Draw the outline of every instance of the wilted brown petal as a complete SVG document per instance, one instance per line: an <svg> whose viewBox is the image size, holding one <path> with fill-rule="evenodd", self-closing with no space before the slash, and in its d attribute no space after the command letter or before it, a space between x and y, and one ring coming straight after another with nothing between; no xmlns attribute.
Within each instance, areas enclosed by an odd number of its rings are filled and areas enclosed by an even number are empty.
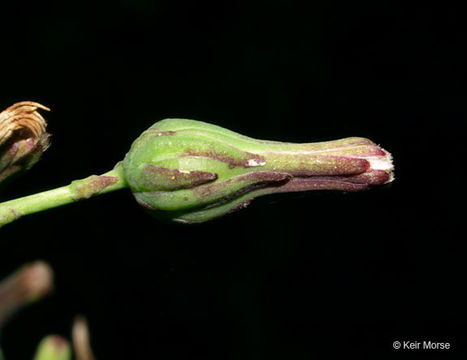
<svg viewBox="0 0 467 360"><path fill-rule="evenodd" d="M15 104L0 113L0 183L16 174L29 169L38 161L41 155L48 148L50 135L46 131L46 122L37 109L48 110L48 108L38 103L29 101L24 101Z"/></svg>
<svg viewBox="0 0 467 360"><path fill-rule="evenodd" d="M72 342L76 360L96 360L92 350L90 345L89 332L87 322L85 318L81 316L77 316L75 319L72 330Z"/></svg>
<svg viewBox="0 0 467 360"><path fill-rule="evenodd" d="M25 139L26 138L34 138L39 139L45 131L46 127L46 123L44 119L37 109L41 109L49 111L50 109L36 102L26 101L19 102L9 107L0 113L0 146L9 140L14 134L19 138Z"/></svg>
<svg viewBox="0 0 467 360"><path fill-rule="evenodd" d="M12 315L23 306L35 301L49 293L53 287L53 271L47 263L40 261L25 265L0 283L0 329L10 317Z"/></svg>

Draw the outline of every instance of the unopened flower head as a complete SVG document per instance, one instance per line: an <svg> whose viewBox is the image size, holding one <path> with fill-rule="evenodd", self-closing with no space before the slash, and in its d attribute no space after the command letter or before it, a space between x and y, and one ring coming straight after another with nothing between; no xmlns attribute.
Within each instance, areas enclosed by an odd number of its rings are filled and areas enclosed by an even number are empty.
<svg viewBox="0 0 467 360"><path fill-rule="evenodd" d="M72 353L70 345L68 341L64 338L58 335L49 335L41 341L38 347L35 355L33 360L72 360Z"/></svg>
<svg viewBox="0 0 467 360"><path fill-rule="evenodd" d="M123 163L123 174L138 202L159 217L180 222L202 222L245 207L257 196L274 193L315 190L329 190L358 191L393 181L393 166L390 154L368 139L355 137L332 141L300 144L258 140L207 123L182 119L166 119L155 124L141 135L133 144Z"/></svg>
<svg viewBox="0 0 467 360"><path fill-rule="evenodd" d="M301 144L253 139L214 125L198 121L182 119L165 119L153 125L136 140L122 162L118 163L112 170L98 176L93 175L59 188L4 202L0 206L0 227L18 219L23 216L124 188L130 188L138 202L159 218L185 223L203 222L245 207L256 197L272 193L321 190L357 191L388 183L394 179L391 154L366 138L352 137L331 141Z"/></svg>
<svg viewBox="0 0 467 360"><path fill-rule="evenodd" d="M38 103L29 101L25 101L14 104L0 113L0 184L15 175L32 167L39 159L41 155L48 147L50 135L46 133L46 122L37 109L48 110L48 108Z"/></svg>

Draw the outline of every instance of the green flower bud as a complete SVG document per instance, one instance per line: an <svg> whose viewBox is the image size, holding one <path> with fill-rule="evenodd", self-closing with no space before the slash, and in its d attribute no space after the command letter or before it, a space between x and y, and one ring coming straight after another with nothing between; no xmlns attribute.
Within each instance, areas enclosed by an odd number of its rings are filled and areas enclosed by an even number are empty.
<svg viewBox="0 0 467 360"><path fill-rule="evenodd" d="M393 181L393 168L391 155L368 139L355 137L325 142L300 144L258 140L244 136L217 126L197 121L181 119L166 119L156 123L142 134L133 144L123 163L123 176L139 203L159 218L185 223L194 223L206 221L245 207L257 196L274 193L316 190L333 190L356 191Z"/></svg>
<svg viewBox="0 0 467 360"><path fill-rule="evenodd" d="M50 335L43 339L40 343L33 360L72 360L71 348L68 341L60 336L56 335Z"/></svg>
<svg viewBox="0 0 467 360"><path fill-rule="evenodd" d="M141 135L133 144L125 159L108 172L74 181L69 185L5 202L0 204L0 227L26 215L60 206L124 188L130 188L138 202L159 218L185 223L203 222L245 207L257 196L274 193L319 190L357 191L388 183L394 179L391 155L368 139L356 137L324 142L298 144L253 139L211 124L186 119L166 119L155 124Z"/></svg>
<svg viewBox="0 0 467 360"><path fill-rule="evenodd" d="M29 169L38 161L41 155L48 148L50 135L45 132L46 127L46 123L43 117L37 111L37 109L49 110L48 108L38 103L28 101L24 101L15 104L0 113L0 184L13 176Z"/></svg>

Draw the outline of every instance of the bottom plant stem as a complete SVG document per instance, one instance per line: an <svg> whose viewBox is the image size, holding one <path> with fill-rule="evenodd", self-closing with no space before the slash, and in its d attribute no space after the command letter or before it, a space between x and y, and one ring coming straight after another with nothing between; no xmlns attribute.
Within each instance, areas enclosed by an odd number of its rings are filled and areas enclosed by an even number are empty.
<svg viewBox="0 0 467 360"><path fill-rule="evenodd" d="M9 223L23 216L68 204L95 196L127 187L126 181L122 177L119 164L112 170L99 176L93 175L83 179L74 181L68 185L51 190L12 200L0 204L0 227Z"/></svg>

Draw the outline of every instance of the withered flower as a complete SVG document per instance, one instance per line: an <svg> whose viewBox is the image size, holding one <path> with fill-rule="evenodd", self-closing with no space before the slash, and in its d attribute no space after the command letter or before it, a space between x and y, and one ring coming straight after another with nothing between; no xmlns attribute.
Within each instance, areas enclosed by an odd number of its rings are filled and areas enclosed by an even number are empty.
<svg viewBox="0 0 467 360"><path fill-rule="evenodd" d="M42 261L38 261L33 263L27 264L22 267L0 283L0 329L9 318L21 308L47 295L53 289L53 272L50 266L46 263Z"/></svg>
<svg viewBox="0 0 467 360"><path fill-rule="evenodd" d="M76 360L96 360L90 344L90 336L87 321L84 317L79 315L75 317L72 329L72 340L74 352Z"/></svg>
<svg viewBox="0 0 467 360"><path fill-rule="evenodd" d="M31 168L39 159L41 155L48 147L50 135L46 131L46 122L37 109L48 110L48 108L38 103L29 101L23 101L15 104L9 107L0 113L0 184L18 174Z"/></svg>

